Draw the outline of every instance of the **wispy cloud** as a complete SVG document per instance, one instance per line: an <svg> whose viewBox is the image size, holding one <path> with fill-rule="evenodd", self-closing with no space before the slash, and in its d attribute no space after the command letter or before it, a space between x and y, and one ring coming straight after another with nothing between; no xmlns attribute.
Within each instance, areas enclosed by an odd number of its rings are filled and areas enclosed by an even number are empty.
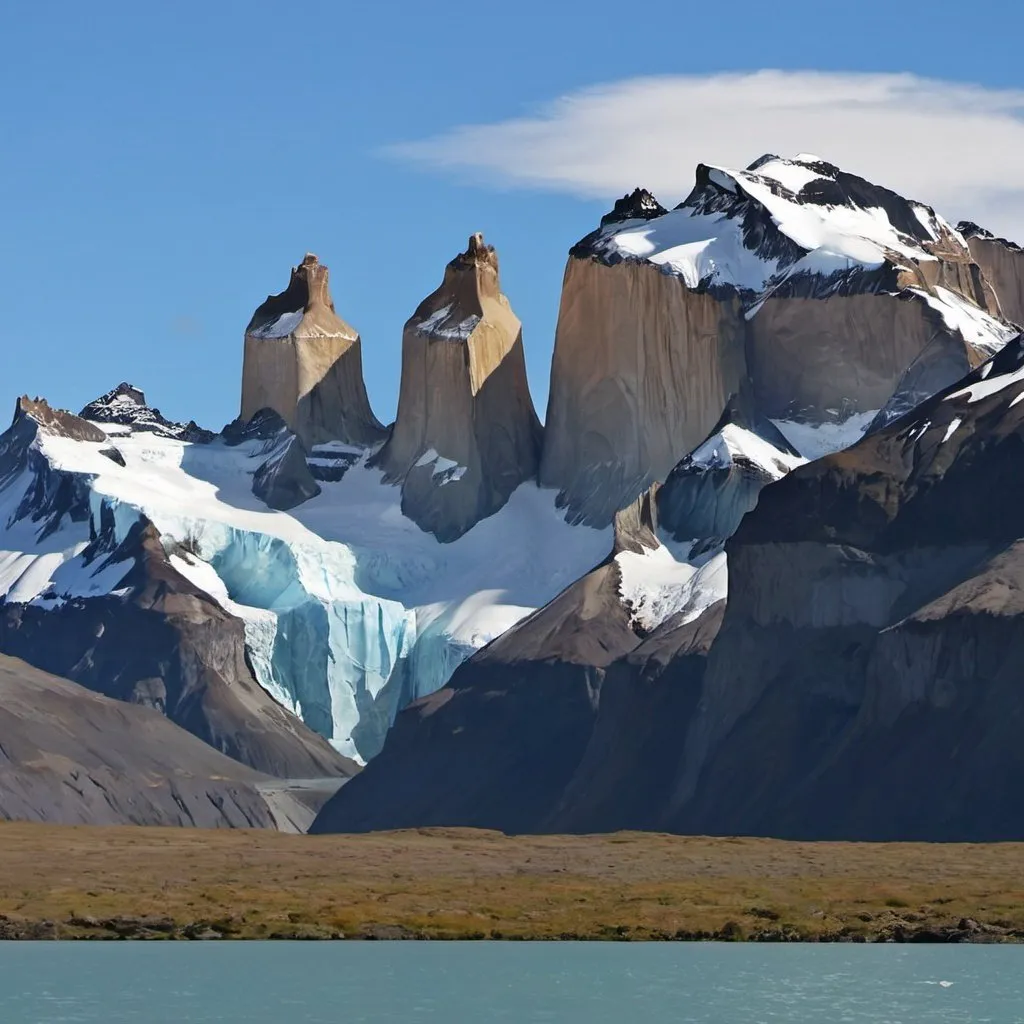
<svg viewBox="0 0 1024 1024"><path fill-rule="evenodd" d="M762 71L752 73L638 78L592 87L560 97L531 116L489 124L458 126L436 137L391 146L391 155L485 184L537 188L608 200L639 184L651 189L664 203L677 201L689 191L697 162L743 167L766 151L786 155L809 151L937 208L951 218L970 217L996 230L1024 237L1024 90L999 90L902 74Z"/></svg>

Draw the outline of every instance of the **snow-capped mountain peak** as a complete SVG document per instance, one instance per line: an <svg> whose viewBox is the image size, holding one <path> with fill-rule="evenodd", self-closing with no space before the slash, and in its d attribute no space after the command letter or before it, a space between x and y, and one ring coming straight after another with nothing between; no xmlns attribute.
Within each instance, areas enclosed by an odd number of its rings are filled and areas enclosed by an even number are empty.
<svg viewBox="0 0 1024 1024"><path fill-rule="evenodd" d="M79 414L82 420L103 425L108 434L118 434L117 427L151 432L166 437L186 438L190 440L208 440L214 436L211 432L202 430L193 422L182 424L171 421L162 415L159 409L148 406L143 390L127 382L121 382L117 387L86 405Z"/></svg>
<svg viewBox="0 0 1024 1024"><path fill-rule="evenodd" d="M779 294L787 284L810 296L831 290L899 290L895 271L940 260L940 254L967 261L971 259L963 236L929 206L908 199L809 154L790 159L767 153L745 169L699 164L694 188L685 201L671 211L662 212L654 199L640 190L620 200L599 229L580 242L572 252L612 263L624 260L643 260L681 277L689 288L739 294L752 317L768 294Z"/></svg>

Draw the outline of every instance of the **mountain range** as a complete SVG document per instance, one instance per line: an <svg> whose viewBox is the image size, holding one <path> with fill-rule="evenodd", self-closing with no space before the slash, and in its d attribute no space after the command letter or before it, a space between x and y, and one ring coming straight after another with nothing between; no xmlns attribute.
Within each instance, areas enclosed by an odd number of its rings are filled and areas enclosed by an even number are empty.
<svg viewBox="0 0 1024 1024"><path fill-rule="evenodd" d="M1024 250L974 224L953 225L932 209L805 153L791 160L767 154L743 170L699 165L692 193L673 211L637 188L568 252L543 426L526 383L523 328L502 290L497 252L476 233L404 325L398 416L386 427L373 414L362 377L361 336L336 313L327 268L308 253L246 325L239 418L218 431L169 421L126 382L72 414L23 396L0 446L0 682L9 696L0 715L0 816L348 831L449 824L545 833L635 829L805 838L975 840L1020 838L1015 635L1020 598L1016 482L1024 376Z"/></svg>

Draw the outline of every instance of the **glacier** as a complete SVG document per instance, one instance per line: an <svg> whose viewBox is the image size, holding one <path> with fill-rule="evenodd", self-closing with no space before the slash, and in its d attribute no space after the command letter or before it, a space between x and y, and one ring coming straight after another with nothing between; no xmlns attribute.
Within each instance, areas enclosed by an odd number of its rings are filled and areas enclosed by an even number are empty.
<svg viewBox="0 0 1024 1024"><path fill-rule="evenodd" d="M143 515L154 524L175 568L244 624L248 659L256 680L279 702L328 739L344 755L365 763L377 753L395 716L403 706L442 687L459 663L604 559L611 547L611 531L568 525L555 505L555 492L524 482L500 511L445 545L401 515L399 488L383 483L382 472L368 465L373 450L357 453L337 479L321 480L321 493L288 512L271 510L252 494L252 477L267 455L267 444L255 439L232 445L222 437L203 443L99 422L105 442L79 440L41 432L33 441L33 457L58 478L69 479L84 508L63 516L44 538L40 525L16 514L38 477L38 467L0 484L0 510L7 528L0 535L0 593L6 601L43 604L114 593L127 565L82 565L82 550L105 526L120 544Z"/></svg>

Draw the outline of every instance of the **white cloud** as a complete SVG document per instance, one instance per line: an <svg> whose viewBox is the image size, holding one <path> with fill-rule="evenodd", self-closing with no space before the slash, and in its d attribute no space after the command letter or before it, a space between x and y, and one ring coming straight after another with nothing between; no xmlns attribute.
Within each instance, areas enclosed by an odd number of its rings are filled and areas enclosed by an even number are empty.
<svg viewBox="0 0 1024 1024"><path fill-rule="evenodd" d="M760 71L752 73L638 78L585 89L557 99L532 116L490 124L457 127L438 136L391 147L391 154L478 181L504 186L537 188L609 200L640 184L650 189L668 206L688 193L697 162L743 167L766 151L788 156L808 151L937 208L951 219L967 217L1024 241L1024 90L998 90L901 74Z"/></svg>

